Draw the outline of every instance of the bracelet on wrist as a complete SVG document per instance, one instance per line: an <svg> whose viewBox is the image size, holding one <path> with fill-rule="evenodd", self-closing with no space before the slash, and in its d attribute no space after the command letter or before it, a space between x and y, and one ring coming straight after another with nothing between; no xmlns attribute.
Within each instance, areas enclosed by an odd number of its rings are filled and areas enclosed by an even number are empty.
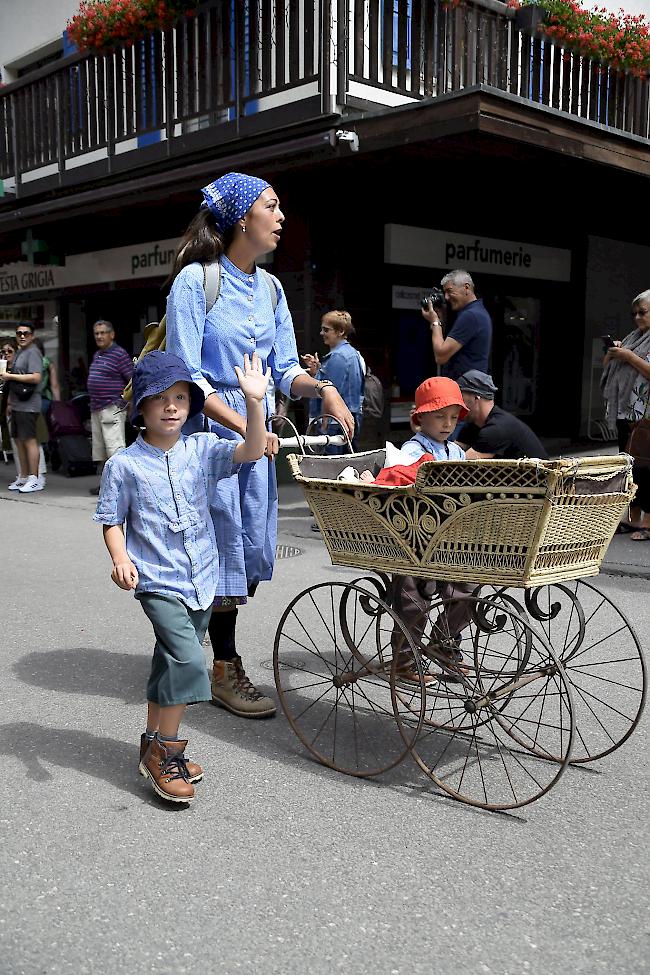
<svg viewBox="0 0 650 975"><path fill-rule="evenodd" d="M328 387L335 388L334 384L328 380L324 380L317 382L314 391L318 397L322 399L323 395L323 389Z"/></svg>

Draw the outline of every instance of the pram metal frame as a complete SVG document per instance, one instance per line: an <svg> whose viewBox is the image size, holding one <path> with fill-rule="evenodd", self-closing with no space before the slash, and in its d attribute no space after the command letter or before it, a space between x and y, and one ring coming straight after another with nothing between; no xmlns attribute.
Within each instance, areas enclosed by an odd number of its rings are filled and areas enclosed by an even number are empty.
<svg viewBox="0 0 650 975"><path fill-rule="evenodd" d="M288 455L289 465L317 520L333 563L373 572L351 583L322 583L299 594L288 607L277 630L274 652L275 677L282 706L296 734L321 762L353 775L373 775L394 765L409 753L436 785L462 801L490 809L511 809L534 801L555 785L568 765L602 758L628 739L641 718L646 694L646 668L638 638L621 612L597 588L579 580L597 573L619 519L635 492L628 456L558 460L433 462L420 465L415 485L395 488L361 482L350 483L333 480L342 458ZM472 583L467 624L460 634L443 633L452 601L433 598L413 636L400 613L399 576ZM344 462L358 470L381 468L384 451L347 455ZM385 760L359 760L364 749L378 749L384 739L390 743ZM403 746L401 752L389 735L396 724ZM318 713L319 722L312 735L303 725Z"/></svg>

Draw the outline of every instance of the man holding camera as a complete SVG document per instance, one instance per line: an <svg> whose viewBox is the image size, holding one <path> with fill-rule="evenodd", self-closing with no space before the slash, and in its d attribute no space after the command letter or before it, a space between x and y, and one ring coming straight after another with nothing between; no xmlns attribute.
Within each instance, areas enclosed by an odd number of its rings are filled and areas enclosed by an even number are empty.
<svg viewBox="0 0 650 975"><path fill-rule="evenodd" d="M492 322L482 300L476 297L472 278L467 271L459 269L450 272L443 277L441 283L442 291L435 289L430 297L422 301L422 314L429 324L431 331L433 352L441 374L455 380L468 370L476 369L482 372L488 372L492 337ZM445 302L457 315L449 333L445 338L437 309L442 308Z"/></svg>

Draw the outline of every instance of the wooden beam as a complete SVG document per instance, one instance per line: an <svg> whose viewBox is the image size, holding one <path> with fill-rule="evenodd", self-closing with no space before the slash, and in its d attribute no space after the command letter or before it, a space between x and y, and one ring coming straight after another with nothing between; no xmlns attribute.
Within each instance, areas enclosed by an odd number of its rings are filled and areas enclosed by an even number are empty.
<svg viewBox="0 0 650 975"><path fill-rule="evenodd" d="M586 126L582 123L545 112L541 115L527 106L510 105L503 99L490 97L481 100L479 130L485 132L563 154L650 176L650 147L641 140L604 130L598 126Z"/></svg>
<svg viewBox="0 0 650 975"><path fill-rule="evenodd" d="M640 138L605 130L599 125L569 118L557 112L482 86L476 86L470 91L429 99L388 112L369 114L356 120L346 119L346 125L355 129L360 138L360 152L437 140L463 132L475 131L538 147L541 151L550 151L644 175L650 175L650 144Z"/></svg>

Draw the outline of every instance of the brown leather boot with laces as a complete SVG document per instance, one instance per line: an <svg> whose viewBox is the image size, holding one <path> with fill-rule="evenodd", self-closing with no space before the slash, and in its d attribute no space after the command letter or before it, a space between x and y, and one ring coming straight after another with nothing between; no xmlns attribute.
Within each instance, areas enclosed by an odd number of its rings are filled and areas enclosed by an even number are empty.
<svg viewBox="0 0 650 975"><path fill-rule="evenodd" d="M186 765L189 781L194 784L202 780L204 772L203 768L198 764L186 758ZM139 761L142 762L148 748L151 739L147 739L146 733L141 735ZM144 776L147 774L139 768L140 774Z"/></svg>
<svg viewBox="0 0 650 975"><path fill-rule="evenodd" d="M186 761L184 757L184 750L187 745L187 740L166 743L154 738L150 744L139 767L141 774L149 779L156 793L168 801L189 803L193 800L195 792L194 787L189 780Z"/></svg>
<svg viewBox="0 0 650 975"><path fill-rule="evenodd" d="M235 656L232 661L214 661L211 683L212 691L212 703L225 708L237 716L252 718L270 717L276 713L276 706L272 700L257 690L247 677L240 656Z"/></svg>

